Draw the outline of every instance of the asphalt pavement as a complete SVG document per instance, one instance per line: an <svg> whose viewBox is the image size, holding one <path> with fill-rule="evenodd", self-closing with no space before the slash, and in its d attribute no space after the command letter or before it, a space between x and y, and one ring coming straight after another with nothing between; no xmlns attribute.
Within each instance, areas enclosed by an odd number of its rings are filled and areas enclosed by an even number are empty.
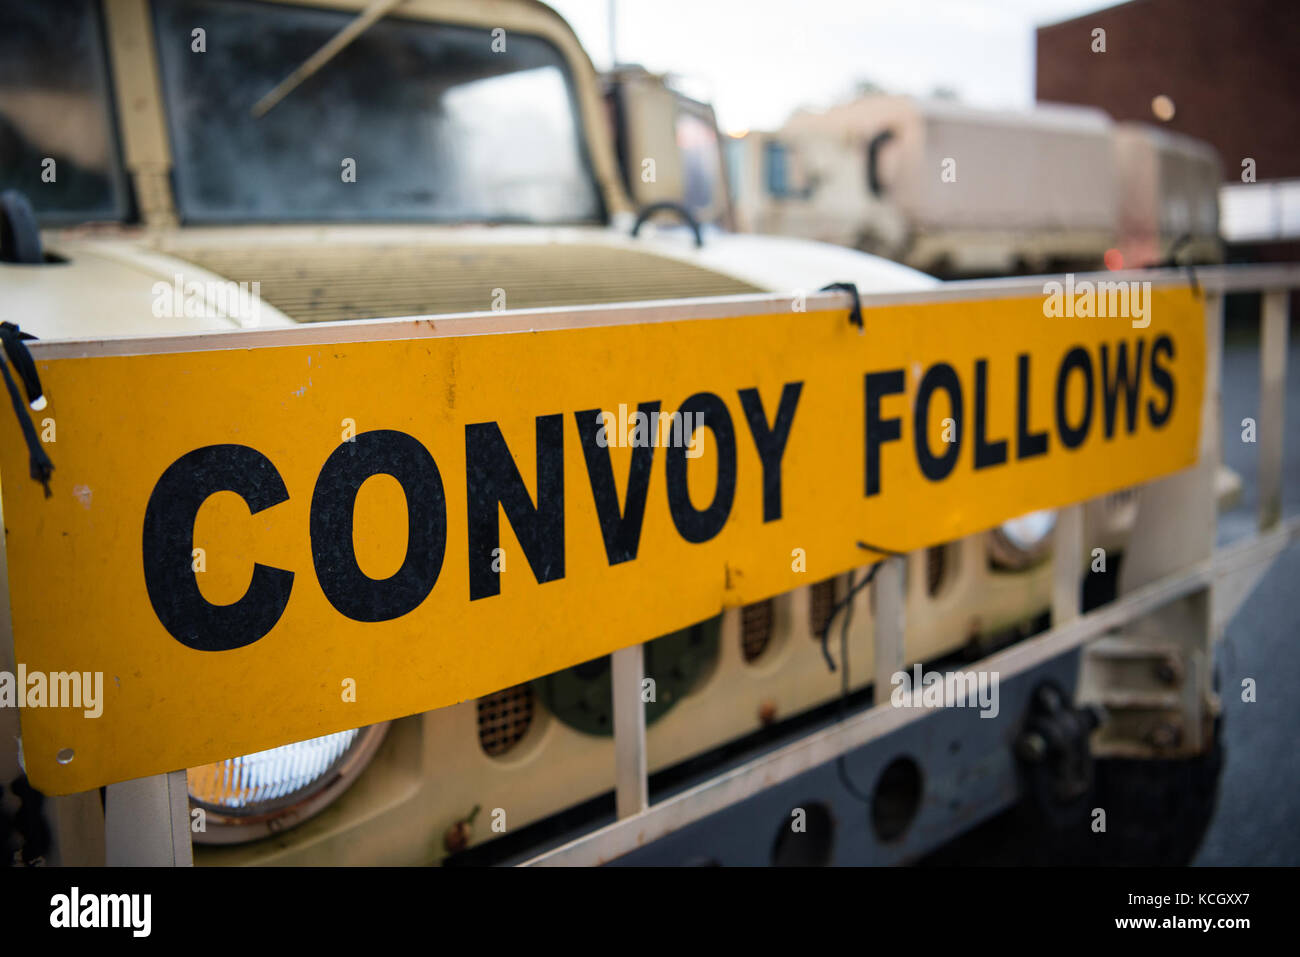
<svg viewBox="0 0 1300 957"><path fill-rule="evenodd" d="M1226 756L1217 809L1194 863L1202 865L1300 865L1300 545L1285 551L1228 625L1219 656ZM1223 374L1223 459L1244 478L1241 504L1220 518L1220 545L1250 533L1255 525L1258 499L1257 446L1242 441L1242 419L1258 415L1259 356L1257 326L1252 322L1231 322L1226 326ZM1283 492L1284 514L1300 514L1300 323L1293 318L1289 337ZM1255 702L1242 702L1242 679L1255 679Z"/></svg>

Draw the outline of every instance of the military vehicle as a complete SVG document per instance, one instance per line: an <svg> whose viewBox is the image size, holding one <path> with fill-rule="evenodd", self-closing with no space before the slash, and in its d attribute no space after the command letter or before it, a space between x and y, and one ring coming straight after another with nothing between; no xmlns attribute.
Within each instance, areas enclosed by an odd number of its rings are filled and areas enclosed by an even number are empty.
<svg viewBox="0 0 1300 957"><path fill-rule="evenodd" d="M941 284L923 272L840 245L730 232L724 170L705 154L718 135L707 112L637 93L633 72L605 88L571 29L550 8L531 0L422 0L364 5L358 0L77 0L51 5L2 0L0 17L0 185L4 186L0 295L5 316L44 341L259 330L325 322L762 294L808 295L832 283L852 283L861 295L937 292ZM194 864L419 864L524 860L576 828L609 819L614 753L610 659L602 658L446 708L188 769L189 803L207 822L192 835ZM831 620L848 606L859 610L843 637L856 656L870 656L875 592L843 575L722 614L645 644L646 670L658 680L659 699L646 709L648 766L658 788L672 788L830 721L844 706L862 707L873 675L830 671L823 652ZM1053 602L1055 514L1038 513L903 558L906 662L968 661L1042 629ZM872 742L873 809L845 827L856 861L912 860L1018 800L1021 792L1004 726L969 739L921 721ZM9 792L41 806L51 828L18 827L19 858L62 863L118 862L98 790L44 799L23 787L21 753L4 748L0 768ZM1040 672L1003 691L1003 712L1074 730L1060 761L1082 760L1092 726L1067 698L1078 677L1077 655L1044 663L1066 696L1039 700ZM1082 508L1070 567L1098 546L1122 551L1143 516L1139 495L1121 491ZM1041 771L1026 788L1049 804L1054 783L1087 789L1087 762ZM1213 739L1191 734L1158 739L1141 753L1199 760ZM634 118L650 107L673 119L674 138L648 134ZM1090 604L1115 596L1118 561L1090 580ZM1198 676L1172 672L1164 709L1183 691L1200 706ZM4 741L18 742L17 712L3 710ZM681 859L680 845L660 844L665 862ZM494 810L509 808L509 827L495 827ZM656 178L639 179L644 160L655 160ZM780 840L772 858L784 863L793 851ZM969 774L987 783L958 795Z"/></svg>
<svg viewBox="0 0 1300 957"><path fill-rule="evenodd" d="M744 226L757 232L813 238L875 253L949 279L1153 265L1168 261L1206 263L1223 261L1218 239L1217 189L1221 166L1209 145L1141 123L1114 123L1102 110L1044 103L1025 111L989 111L950 101L873 94L820 111L798 110L777 132L751 133L727 144L734 154L736 205Z"/></svg>

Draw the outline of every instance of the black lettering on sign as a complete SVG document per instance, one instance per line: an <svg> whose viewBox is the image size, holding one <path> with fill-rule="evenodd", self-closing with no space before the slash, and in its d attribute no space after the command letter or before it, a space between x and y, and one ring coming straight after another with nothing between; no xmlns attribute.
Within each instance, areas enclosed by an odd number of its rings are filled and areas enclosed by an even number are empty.
<svg viewBox="0 0 1300 957"><path fill-rule="evenodd" d="M1175 356L1174 345L1168 335L1161 335L1154 341L1151 353L1151 377L1153 384L1165 394L1164 409L1157 411L1154 399L1149 399L1147 405L1149 419L1153 427L1163 427L1171 416L1174 404L1175 384L1167 368L1157 363L1157 357L1163 352L1170 360Z"/></svg>
<svg viewBox="0 0 1300 957"><path fill-rule="evenodd" d="M289 499L287 489L275 466L261 453L247 446L224 444L203 447L183 455L164 471L153 490L146 508L143 527L143 570L149 598L160 623L175 639L195 651L226 651L249 645L267 634L279 620L288 602L294 577L292 572L255 563L249 588L236 603L216 606L203 597L192 569L193 531L198 511L207 498L221 490L241 495L253 515Z"/></svg>
<svg viewBox="0 0 1300 957"><path fill-rule="evenodd" d="M1007 443L1006 439L987 442L987 359L978 359L975 366L975 381L974 466L976 470L1006 463L1007 459Z"/></svg>
<svg viewBox="0 0 1300 957"><path fill-rule="evenodd" d="M1126 430L1130 434L1135 432L1137 424L1138 402L1141 382L1145 340L1137 339L1131 378L1128 363L1128 343L1122 341L1118 344L1113 378L1109 358L1109 345L1101 344L1100 351L1103 393L1104 428L1106 439L1114 438L1119 395L1122 387L1124 393Z"/></svg>
<svg viewBox="0 0 1300 957"><path fill-rule="evenodd" d="M319 585L332 606L349 619L364 622L388 621L409 613L421 604L435 585L444 559L446 542L446 501L440 473L432 456L417 439L400 431L376 430L358 434L353 441L341 443L326 460L315 484L310 511L310 535L313 561ZM371 579L360 569L354 550L354 515L357 492L368 478L382 474L395 478L404 492L408 519L407 547L403 563L396 573L385 579Z"/></svg>
<svg viewBox="0 0 1300 957"><path fill-rule="evenodd" d="M1070 449L1077 448L1086 438L1092 421L1094 398L1093 367L1090 355L1082 346L1076 346L1066 354L1059 367L1056 384L1055 411L1058 433L1063 445ZM1066 403L1070 373L1077 369L1084 375L1085 393L1082 418L1078 426L1069 424Z"/></svg>
<svg viewBox="0 0 1300 957"><path fill-rule="evenodd" d="M923 474L929 481L940 481L949 475L957 463L964 431L962 408L962 389L957 374L951 365L940 362L930 367L921 380L915 401L914 430L914 443L917 460ZM935 456L930 449L928 424L930 400L937 389L943 389L949 394L954 422L954 441L948 444L943 455Z"/></svg>
<svg viewBox="0 0 1300 957"><path fill-rule="evenodd" d="M901 418L880 419L880 404L883 396L903 393L905 386L905 378L902 368L882 372L867 373L864 380L865 400L865 497L876 495L880 493L880 447L883 442L900 440L901 436Z"/></svg>
<svg viewBox="0 0 1300 957"><path fill-rule="evenodd" d="M655 446L653 440L634 446L629 470L625 508L620 509L608 443L602 448L597 440L604 423L602 410L594 409L574 413L608 561L610 566L635 559L638 551L652 468ZM639 404L638 412L646 417L646 422L655 422L660 406L659 400Z"/></svg>
<svg viewBox="0 0 1300 957"><path fill-rule="evenodd" d="M1045 454L1048 447L1048 435L1047 431L1035 432L1031 431L1029 420L1030 388L1030 355L1026 353L1018 354L1017 367L1017 459L1020 460Z"/></svg>
<svg viewBox="0 0 1300 957"><path fill-rule="evenodd" d="M761 398L756 388L739 390L739 397L760 458L763 474L763 522L779 520L782 515L782 462L803 382L793 382L784 385L773 424L769 430Z"/></svg>
<svg viewBox="0 0 1300 957"><path fill-rule="evenodd" d="M668 500L671 516L679 534L688 542L702 543L716 536L726 524L734 498L737 475L737 462L734 429L728 409L721 398L712 393L702 392L689 397L678 410L684 422L708 428L713 434L717 450L717 472L714 496L709 506L702 510L696 510L690 499L687 475L687 447L693 437L683 434L684 442L670 444L666 450L666 475Z"/></svg>
<svg viewBox="0 0 1300 957"><path fill-rule="evenodd" d="M537 505L532 500L496 422L469 424L465 430L467 487L469 585L471 601L500 594L499 572L492 569L494 551L500 547L499 505L513 529L538 583L561 579L565 576L564 476L563 471L563 414L535 417Z"/></svg>

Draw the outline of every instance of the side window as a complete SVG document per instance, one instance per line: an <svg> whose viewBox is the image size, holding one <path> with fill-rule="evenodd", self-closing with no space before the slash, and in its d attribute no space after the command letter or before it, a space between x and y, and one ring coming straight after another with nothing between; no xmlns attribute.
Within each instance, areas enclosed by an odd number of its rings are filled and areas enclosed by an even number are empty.
<svg viewBox="0 0 1300 957"><path fill-rule="evenodd" d="M766 183L768 194L777 197L784 197L789 195L788 153L784 144L777 141L768 141L764 148L764 164L766 175Z"/></svg>
<svg viewBox="0 0 1300 957"><path fill-rule="evenodd" d="M720 181L720 149L715 129L701 117L679 109L676 117L675 132L679 153L682 160L683 202L699 219L710 220L718 216L721 196Z"/></svg>
<svg viewBox="0 0 1300 957"><path fill-rule="evenodd" d="M30 0L0 0L0 189L19 189L29 198L43 226L125 218L127 210L125 181L113 124L108 73L99 5L95 0L63 0L35 3Z"/></svg>

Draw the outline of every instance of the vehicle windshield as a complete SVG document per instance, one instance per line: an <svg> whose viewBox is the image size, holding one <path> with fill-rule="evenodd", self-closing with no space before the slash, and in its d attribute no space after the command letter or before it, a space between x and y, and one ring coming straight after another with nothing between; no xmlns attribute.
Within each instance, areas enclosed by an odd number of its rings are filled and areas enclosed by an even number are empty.
<svg viewBox="0 0 1300 957"><path fill-rule="evenodd" d="M178 0L153 4L171 145L178 212L184 222L310 221L585 222L601 220L603 209L585 149L572 79L562 54L546 40L521 34L390 17L377 22L259 119L250 115L252 106L358 15L356 11L335 11L234 0Z"/></svg>

